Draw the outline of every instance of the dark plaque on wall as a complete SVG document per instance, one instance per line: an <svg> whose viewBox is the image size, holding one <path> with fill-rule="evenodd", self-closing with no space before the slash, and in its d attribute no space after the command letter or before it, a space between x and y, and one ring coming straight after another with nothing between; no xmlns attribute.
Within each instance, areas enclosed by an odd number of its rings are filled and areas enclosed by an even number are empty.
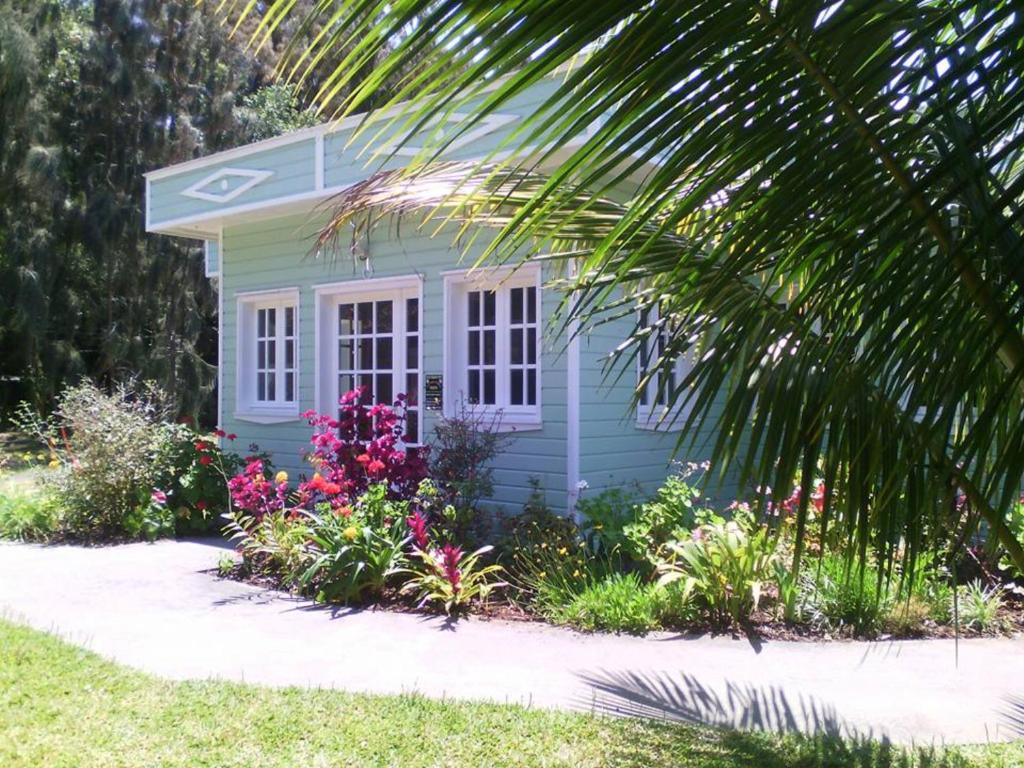
<svg viewBox="0 0 1024 768"><path fill-rule="evenodd" d="M437 374L425 376L425 406L427 410L437 411L442 410L443 404L443 379L442 375Z"/></svg>

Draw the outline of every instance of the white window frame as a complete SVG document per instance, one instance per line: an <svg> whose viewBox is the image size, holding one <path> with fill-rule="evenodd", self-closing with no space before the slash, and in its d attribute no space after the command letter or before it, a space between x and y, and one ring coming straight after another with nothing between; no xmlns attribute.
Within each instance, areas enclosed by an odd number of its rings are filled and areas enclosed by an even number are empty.
<svg viewBox="0 0 1024 768"><path fill-rule="evenodd" d="M444 381L443 412L448 417L455 417L465 410L475 417L494 422L498 431L521 431L542 428L543 358L543 297L541 268L536 263L516 267L487 267L468 270L454 270L443 273L444 285ZM471 291L496 291L496 401L495 405L469 404L468 399L466 373L468 366L467 332L468 324L467 296ZM531 405L510 405L510 288L531 287L537 290L536 404Z"/></svg>
<svg viewBox="0 0 1024 768"><path fill-rule="evenodd" d="M393 318L392 333L394 339L402 338L402 342L393 344L393 394L406 393L404 385L407 372L404 343L407 335L405 301L414 298L418 300L419 320L417 359L418 390L415 394L417 402L419 442L412 445L423 445L425 432L424 385L423 355L425 343L424 322L423 281L420 275L351 280L314 286L315 304L315 359L314 400L316 409L321 413L333 413L337 408L340 394L337 390L338 350L337 314L339 304L395 298L397 304Z"/></svg>
<svg viewBox="0 0 1024 768"><path fill-rule="evenodd" d="M671 408L658 404L659 374L655 374L646 384L646 403L638 402L636 408L636 428L647 430L673 432L682 431L692 408L692 403L688 402L684 404L677 399L677 404ZM644 340L644 348L639 351L636 360L637 383L638 387L645 374L644 359L657 360L660 356L656 351L662 331L658 330ZM684 354L675 361L672 372L676 386L688 376L692 369L692 359L690 354ZM648 309L648 325L653 325L658 322L659 314L657 306ZM638 309L637 314L638 320L642 321L643 311Z"/></svg>
<svg viewBox="0 0 1024 768"><path fill-rule="evenodd" d="M297 287L236 294L237 314L236 381L236 419L259 423L274 423L297 420L300 412L301 358L301 317L300 294ZM257 350L257 311L270 308L277 309L281 314L277 327L276 381L275 386L277 397L274 402L259 402L256 395ZM285 332L283 312L288 306L294 310L294 368L286 369L284 365L284 348ZM290 370L294 373L294 400L285 400L285 373Z"/></svg>

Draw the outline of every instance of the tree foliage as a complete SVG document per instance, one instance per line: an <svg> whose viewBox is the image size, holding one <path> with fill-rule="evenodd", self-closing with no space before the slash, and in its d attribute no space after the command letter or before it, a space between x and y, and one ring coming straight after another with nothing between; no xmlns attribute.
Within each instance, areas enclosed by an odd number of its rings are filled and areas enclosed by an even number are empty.
<svg viewBox="0 0 1024 768"><path fill-rule="evenodd" d="M769 499L825 475L825 523L844 526L854 550L912 559L927 538L965 537L982 517L1022 567L1024 552L1006 528L1002 512L1019 493L1024 475L1024 277L1021 238L1024 233L1024 20L1018 4L996 0L847 0L840 2L720 0L599 4L573 1L483 2L462 0L346 0L316 5L312 15L333 20L332 32L296 52L288 72L301 77L304 62L331 60L337 68L317 92L321 108L340 115L361 108L371 91L428 46L432 52L383 105L398 108L363 130L401 134L457 110L472 116L440 137L406 172L383 175L344 196L335 223L376 208L437 214L498 229L489 256L504 258L538 246L576 264L570 313L586 324L655 303L669 340L658 363L665 370L683 353L699 360L671 395L690 404L689 428L714 420L716 463L736 468ZM558 87L519 124L499 152L472 168L429 165L434 153L537 82L560 69ZM260 16L267 25L293 12L288 0L275 0ZM637 323L626 357L656 329ZM374 71L355 86L346 73L375 60ZM804 494L797 517L803 529L810 494ZM624 205L619 192L628 181L635 191Z"/></svg>

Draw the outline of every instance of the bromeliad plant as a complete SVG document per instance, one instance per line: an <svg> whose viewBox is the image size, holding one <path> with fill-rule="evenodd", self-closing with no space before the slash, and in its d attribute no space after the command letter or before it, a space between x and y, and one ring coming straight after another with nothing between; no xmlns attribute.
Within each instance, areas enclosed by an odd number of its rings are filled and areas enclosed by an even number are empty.
<svg viewBox="0 0 1024 768"><path fill-rule="evenodd" d="M486 602L494 591L507 585L502 581L493 580L504 570L497 564L484 565L480 559L493 550L492 546L486 546L466 555L461 548L449 543L436 548L416 548L409 570L412 576L402 589L402 593L414 593L420 606L431 604L440 605L449 616L476 601Z"/></svg>

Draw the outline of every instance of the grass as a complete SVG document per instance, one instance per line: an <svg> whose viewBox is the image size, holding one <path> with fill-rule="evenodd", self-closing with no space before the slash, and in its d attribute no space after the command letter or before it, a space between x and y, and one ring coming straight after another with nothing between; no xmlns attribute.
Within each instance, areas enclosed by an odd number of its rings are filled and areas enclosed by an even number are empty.
<svg viewBox="0 0 1024 768"><path fill-rule="evenodd" d="M324 690L276 689L224 682L169 682L127 669L46 634L0 620L0 765L10 768L170 767L209 768L283 766L630 766L716 768L775 768L927 766L937 768L1007 768L1024 764L1024 745L989 747L960 752L920 753L912 759L901 751L868 743L748 734L695 727L527 709L513 706L432 701L419 696L371 696Z"/></svg>

